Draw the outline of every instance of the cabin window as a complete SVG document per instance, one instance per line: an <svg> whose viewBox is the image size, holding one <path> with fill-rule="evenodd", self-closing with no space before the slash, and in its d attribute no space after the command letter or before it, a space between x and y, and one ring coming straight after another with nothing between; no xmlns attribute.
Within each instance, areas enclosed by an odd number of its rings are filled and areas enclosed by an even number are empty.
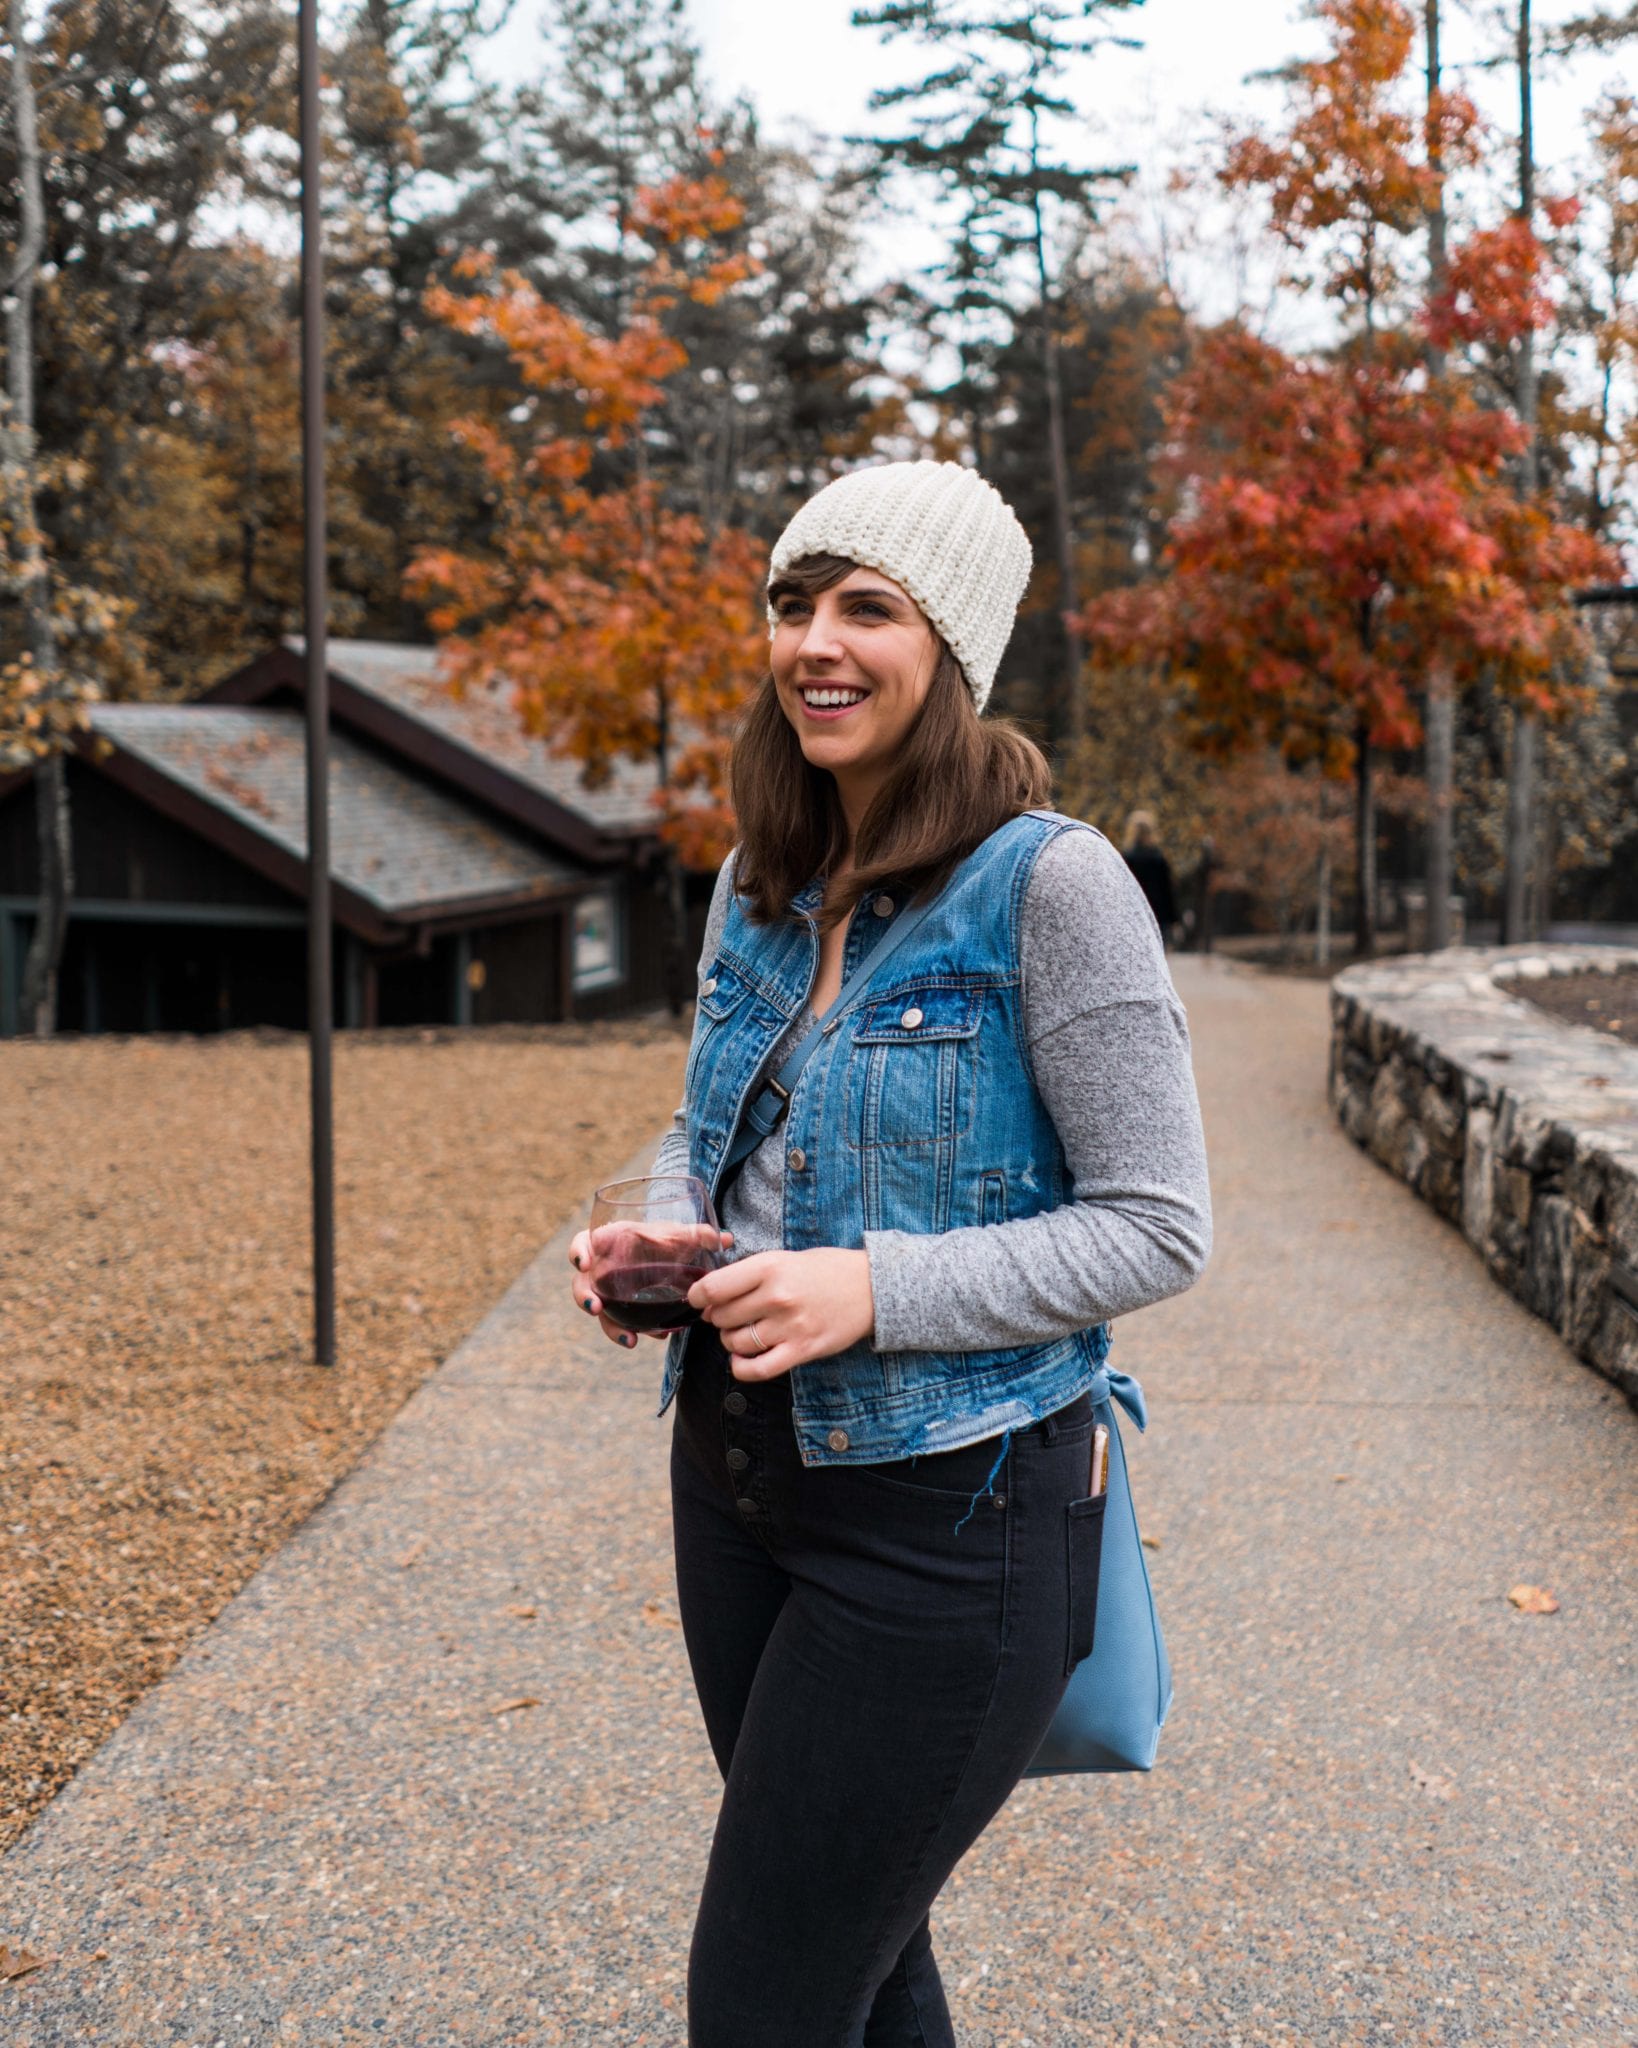
<svg viewBox="0 0 1638 2048"><path fill-rule="evenodd" d="M612 986L624 978L624 935L619 892L612 886L585 895L575 903L573 911L573 989L578 993Z"/></svg>

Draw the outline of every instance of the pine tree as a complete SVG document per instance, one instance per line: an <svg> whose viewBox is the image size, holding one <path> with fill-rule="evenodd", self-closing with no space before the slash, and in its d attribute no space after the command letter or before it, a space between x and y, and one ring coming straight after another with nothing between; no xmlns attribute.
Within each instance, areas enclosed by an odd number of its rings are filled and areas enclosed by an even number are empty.
<svg viewBox="0 0 1638 2048"><path fill-rule="evenodd" d="M1054 208L1084 218L1100 193L1129 174L1124 168L1071 165L1053 154L1052 123L1080 118L1060 83L1068 64L1117 39L1093 25L1138 0L1038 0L1029 5L957 0L884 0L855 10L854 25L877 28L888 38L911 36L938 52L939 67L912 84L877 90L871 106L908 115L902 131L872 141L881 169L931 181L957 209L942 277L943 309L963 351L959 394L973 417L986 354L1016 324L1022 274L1030 275L1046 409L1045 452L1052 484L1056 570L1055 606L1063 622L1062 664L1053 722L1056 738L1073 745L1084 733L1077 549L1063 392L1059 253Z"/></svg>

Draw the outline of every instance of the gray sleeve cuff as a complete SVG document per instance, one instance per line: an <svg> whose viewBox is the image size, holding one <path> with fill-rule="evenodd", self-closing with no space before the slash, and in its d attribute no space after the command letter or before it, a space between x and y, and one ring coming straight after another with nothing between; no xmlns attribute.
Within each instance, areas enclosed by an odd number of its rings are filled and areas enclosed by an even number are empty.
<svg viewBox="0 0 1638 2048"><path fill-rule="evenodd" d="M872 1348L880 1353L924 1348L918 1327L922 1320L922 1289L916 1280L916 1248L936 1246L940 1240L898 1231L865 1232L862 1240L869 1263L874 1313Z"/></svg>

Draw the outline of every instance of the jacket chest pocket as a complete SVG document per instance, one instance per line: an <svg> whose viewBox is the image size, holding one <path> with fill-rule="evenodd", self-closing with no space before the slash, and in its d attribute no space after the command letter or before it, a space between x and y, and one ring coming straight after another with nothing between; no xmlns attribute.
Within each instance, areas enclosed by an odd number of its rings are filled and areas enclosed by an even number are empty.
<svg viewBox="0 0 1638 2048"><path fill-rule="evenodd" d="M732 1037L729 1027L751 993L751 985L729 963L719 959L700 985L696 999L696 1011L684 1082L684 1100L692 1106L696 1103Z"/></svg>
<svg viewBox="0 0 1638 2048"><path fill-rule="evenodd" d="M858 1111L850 1123L850 1142L864 1149L934 1147L965 1134L972 1126L976 1088L977 1041L984 1005L984 988L949 985L907 990L863 1008L852 1034L852 1057L859 1095Z"/></svg>

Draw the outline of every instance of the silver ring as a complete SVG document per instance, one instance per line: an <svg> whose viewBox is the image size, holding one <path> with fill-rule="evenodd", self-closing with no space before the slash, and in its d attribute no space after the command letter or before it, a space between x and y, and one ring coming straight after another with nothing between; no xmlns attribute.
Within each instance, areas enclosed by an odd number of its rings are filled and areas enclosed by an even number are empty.
<svg viewBox="0 0 1638 2048"><path fill-rule="evenodd" d="M765 1352L770 1348L761 1338L756 1324L753 1320L747 1326L755 1343L757 1356Z"/></svg>

